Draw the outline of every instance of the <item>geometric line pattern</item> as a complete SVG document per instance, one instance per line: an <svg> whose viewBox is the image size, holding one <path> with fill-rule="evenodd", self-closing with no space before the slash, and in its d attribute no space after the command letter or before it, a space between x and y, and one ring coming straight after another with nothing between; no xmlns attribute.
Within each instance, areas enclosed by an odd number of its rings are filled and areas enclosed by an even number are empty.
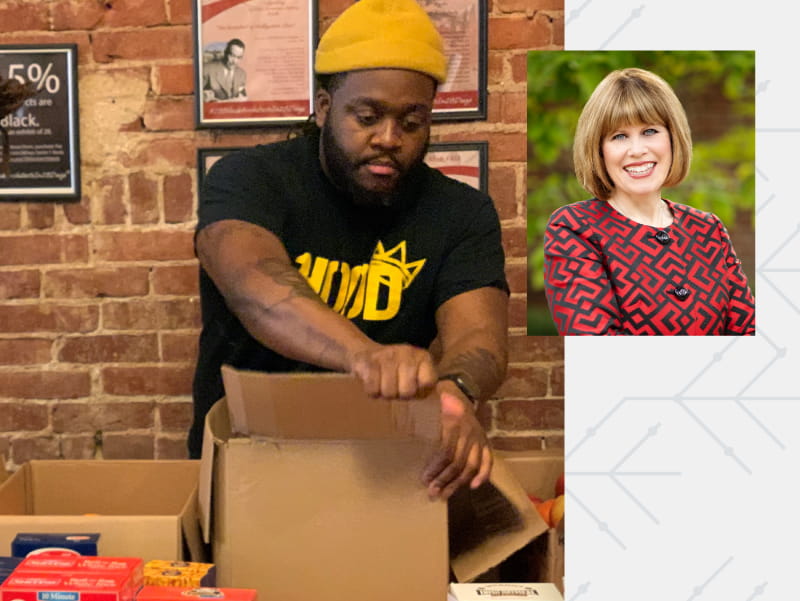
<svg viewBox="0 0 800 601"><path fill-rule="evenodd" d="M733 560L733 557L729 557L717 570L715 570L703 584L695 587L693 590L692 594L688 597L687 601L692 601L702 595L705 589Z"/></svg>
<svg viewBox="0 0 800 601"><path fill-rule="evenodd" d="M757 266L756 272L794 312L800 314L800 309L795 303L781 288L777 283L773 274L792 273L800 273L800 268L796 267L769 267L770 263L774 261L790 244L794 242L800 232L800 223L775 249L766 259Z"/></svg>
<svg viewBox="0 0 800 601"><path fill-rule="evenodd" d="M629 420L647 416L647 402L661 409L671 407L702 436L682 440L712 440L719 454L704 447L684 449L694 463L674 493L690 494L707 470L721 490L709 491L711 499L724 502L726 493L743 495L730 504L753 509L750 484L773 488L784 495L777 504L767 503L763 522L772 525L771 531L762 527L762 521L748 523L738 537L685 541L670 534L691 534L687 527L702 523L703 517L672 512L670 518L688 520L675 529L662 528L657 536L639 537L625 561L618 557L620 546L610 536L590 537L576 531L567 559L567 591L569 601L596 599L706 599L782 601L796 597L795 562L797 531L794 509L800 502L800 497L783 482L784 475L796 473L800 436L796 435L800 397L796 367L800 353L800 231L796 185L796 149L800 140L796 102L800 88L791 59L800 49L788 5L768 0L759 8L775 16L769 27L758 27L744 3L735 10L731 3L714 0L707 2L648 3L646 12L640 2L600 2L577 0L566 3L565 48L572 50L617 46L621 49L680 48L755 48L758 65L756 123L770 127L757 127L757 250L756 281L759 287L759 325L756 338L743 347L737 340L716 339L711 353L703 343L687 353L695 361L678 386L673 383L649 396L636 395L637 390L653 391L647 384L607 386L599 396L586 385L576 386L583 394L571 411L579 413L600 404L603 413L582 432L566 422L568 474L596 479L598 474L579 471L582 456L591 459L606 449L617 448L615 434ZM567 386L574 374L594 361L590 354L576 352L567 354ZM741 511L722 506L708 523L724 528L729 520L739 520ZM595 497L593 523L608 521L599 498ZM783 453L758 453L752 446L763 442ZM681 556L675 571L664 572L671 558ZM629 27L631 10L641 13L640 23ZM713 25L721 13L730 15L723 28ZM591 544L594 539L611 543L606 551ZM609 483L615 461L600 475ZM715 421L734 418L737 430ZM729 461L735 469L717 469L716 463ZM574 351L596 349L591 345L575 345ZM586 496L602 491L601 487L589 486ZM668 423L666 415L658 414L652 421ZM705 562L719 564L703 575ZM775 171L770 178L760 167L767 165ZM568 495L579 487L568 479ZM677 431L664 429L665 440ZM752 355L752 362L743 361L743 355Z"/></svg>
<svg viewBox="0 0 800 601"><path fill-rule="evenodd" d="M630 15L599 47L600 50L605 49L609 43L621 33L627 26L640 17L645 6L642 5L637 8L632 10Z"/></svg>

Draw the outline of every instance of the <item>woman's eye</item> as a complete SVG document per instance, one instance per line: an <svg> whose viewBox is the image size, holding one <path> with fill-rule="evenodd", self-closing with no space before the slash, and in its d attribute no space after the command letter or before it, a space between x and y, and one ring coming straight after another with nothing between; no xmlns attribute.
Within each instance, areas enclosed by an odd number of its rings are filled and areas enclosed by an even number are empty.
<svg viewBox="0 0 800 601"><path fill-rule="evenodd" d="M618 133L611 136L611 140L619 140L624 139L625 135L626 134L621 133Z"/></svg>
<svg viewBox="0 0 800 601"><path fill-rule="evenodd" d="M654 135L658 133L658 130L654 128L649 128L644 131L645 136L646 135Z"/></svg>

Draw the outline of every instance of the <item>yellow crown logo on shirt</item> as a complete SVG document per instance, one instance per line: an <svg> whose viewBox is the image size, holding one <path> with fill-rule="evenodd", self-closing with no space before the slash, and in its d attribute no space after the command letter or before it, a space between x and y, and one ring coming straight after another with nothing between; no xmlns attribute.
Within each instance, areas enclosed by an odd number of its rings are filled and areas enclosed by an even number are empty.
<svg viewBox="0 0 800 601"><path fill-rule="evenodd" d="M407 288L425 264L426 259L423 259L409 263L406 263L407 252L406 247L406 241L401 242L387 252L381 240L377 244L371 259L371 263L383 263L394 266L402 274L403 288Z"/></svg>

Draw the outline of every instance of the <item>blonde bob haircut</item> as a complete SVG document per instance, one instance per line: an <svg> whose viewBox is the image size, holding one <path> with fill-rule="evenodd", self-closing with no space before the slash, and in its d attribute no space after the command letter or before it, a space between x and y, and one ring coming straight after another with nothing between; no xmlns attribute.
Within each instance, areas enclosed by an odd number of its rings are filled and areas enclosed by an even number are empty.
<svg viewBox="0 0 800 601"><path fill-rule="evenodd" d="M681 182L689 172L692 150L690 130L684 109L669 84L654 73L639 68L628 68L611 72L598 85L585 105L578 120L573 149L573 162L576 175L582 186L600 200L608 200L615 186L606 169L602 154L602 146L604 139L620 127L641 123L665 126L671 136L672 162L663 186L674 186Z"/></svg>

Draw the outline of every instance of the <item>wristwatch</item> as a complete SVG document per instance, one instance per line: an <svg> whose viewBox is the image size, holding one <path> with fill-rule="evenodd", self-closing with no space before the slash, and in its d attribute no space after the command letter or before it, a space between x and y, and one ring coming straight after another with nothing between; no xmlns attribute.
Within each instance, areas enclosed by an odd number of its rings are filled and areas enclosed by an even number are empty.
<svg viewBox="0 0 800 601"><path fill-rule="evenodd" d="M452 381L473 405L473 408L477 409L478 405L478 399L476 393L472 391L470 387L460 373L450 373L439 376L439 381L446 380Z"/></svg>

